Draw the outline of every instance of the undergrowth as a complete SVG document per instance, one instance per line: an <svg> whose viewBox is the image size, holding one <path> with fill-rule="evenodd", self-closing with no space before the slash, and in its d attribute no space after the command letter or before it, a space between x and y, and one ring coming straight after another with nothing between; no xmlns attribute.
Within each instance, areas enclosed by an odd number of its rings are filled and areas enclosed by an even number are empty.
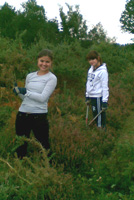
<svg viewBox="0 0 134 200"><path fill-rule="evenodd" d="M28 49L24 49L21 41L8 41L1 38L3 48L0 47L1 51L0 62L0 122L0 138L1 142L0 149L1 154L0 159L0 199L3 200L82 200L134 200L134 189L133 185L134 177L133 135L131 130L124 129L125 124L128 123L128 119L133 120L131 116L134 110L133 103L133 87L134 82L133 75L133 59L128 59L131 54L132 48L109 44L101 43L103 44L94 45L89 49L82 48L79 43L67 44L67 43L55 46L44 41L40 41L32 46ZM17 112L21 102L19 98L13 94L12 89L14 81L17 80L18 86L23 87L26 74L32 71L36 70L36 54L42 47L49 48L53 50L55 57L53 71L56 75L58 79L58 85L49 102L49 114L48 114L50 126L50 143L52 155L49 157L49 152L42 148L41 144L37 142L31 133L30 139L24 138L16 137L15 132L15 121ZM94 125L90 127L86 126L86 122L85 85L88 66L87 62L85 58L87 53L91 48L101 52L101 54L108 66L109 74L109 82L110 94L109 103L107 111L107 131L97 129ZM25 141L28 141L28 155L21 160L16 157L16 147ZM92 118L92 113L89 109L89 122ZM126 67L126 60L129 65Z"/></svg>

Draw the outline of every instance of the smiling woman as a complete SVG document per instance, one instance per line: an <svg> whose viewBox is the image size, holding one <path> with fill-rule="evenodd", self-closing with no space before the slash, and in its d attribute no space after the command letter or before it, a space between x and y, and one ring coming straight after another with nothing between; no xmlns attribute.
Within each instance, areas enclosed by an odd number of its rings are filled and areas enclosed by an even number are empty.
<svg viewBox="0 0 134 200"><path fill-rule="evenodd" d="M47 117L48 109L48 102L49 98L53 92L57 84L57 79L55 75L51 72L50 71L51 66L52 68L53 55L51 50L45 49L38 54L37 64L39 69L39 70L35 72L28 74L26 78L25 91L16 86L14 89L15 94L18 94L21 99L23 100L21 105L17 114L15 126L16 128L16 134L19 136L24 136L29 138L30 137L30 133L32 130L34 134L36 139L40 142L45 149L49 149L50 148L49 141L49 125ZM23 144L25 145L20 146L17 150L18 157L22 158L26 155L27 151L27 143Z"/></svg>
<svg viewBox="0 0 134 200"><path fill-rule="evenodd" d="M45 52L47 50L43 50L43 52L42 50L38 56L38 66L40 70L38 71L38 75L43 75L47 73L48 73L52 66L53 57L51 52L47 51L47 55ZM47 56L44 56L45 55Z"/></svg>

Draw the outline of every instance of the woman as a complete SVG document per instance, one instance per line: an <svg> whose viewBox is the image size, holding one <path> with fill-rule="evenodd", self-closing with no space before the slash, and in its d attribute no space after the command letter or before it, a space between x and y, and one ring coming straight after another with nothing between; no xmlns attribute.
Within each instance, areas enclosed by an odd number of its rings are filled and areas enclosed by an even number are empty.
<svg viewBox="0 0 134 200"><path fill-rule="evenodd" d="M107 104L109 95L108 78L108 73L107 68L105 63L103 63L101 58L97 51L90 51L87 56L87 59L89 63L91 66L88 71L86 87L86 102L88 105L90 100L91 101L93 116L95 117L102 109L103 111L96 119L96 123L98 127L106 128L106 114L105 110L107 109Z"/></svg>
<svg viewBox="0 0 134 200"><path fill-rule="evenodd" d="M48 149L50 148L49 139L49 125L47 117L48 109L48 104L47 104L50 96L53 92L57 84L57 79L55 75L51 72L50 73L51 66L52 68L53 56L52 51L47 49L43 49L38 55L37 63L39 70L35 72L33 72L27 75L26 79L25 88L20 88L16 86L15 86L14 90L13 90L16 95L17 93L22 100L23 100L21 105L17 114L15 125L16 130L16 134L19 136L25 136L29 138L31 130L32 131L33 131L35 138L42 144L44 148ZM20 146L17 150L18 157L22 158L26 155L27 151L27 143L23 144L25 145Z"/></svg>

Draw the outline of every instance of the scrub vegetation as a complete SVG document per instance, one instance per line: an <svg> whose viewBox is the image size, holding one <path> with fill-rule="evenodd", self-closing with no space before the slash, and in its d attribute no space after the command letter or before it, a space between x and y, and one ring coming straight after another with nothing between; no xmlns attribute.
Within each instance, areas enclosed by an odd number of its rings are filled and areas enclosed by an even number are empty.
<svg viewBox="0 0 134 200"><path fill-rule="evenodd" d="M43 40L33 45L28 49L23 48L23 43L16 41L11 41L1 38L2 47L1 45L0 84L0 138L1 142L0 149L1 154L0 159L0 200L21 199L42 199L50 200L61 199L79 199L84 200L93 199L115 199L133 200L134 196L134 190L133 183L134 179L133 132L133 126L134 98L133 94L134 76L134 72L133 68L134 62L132 55L134 47L133 45L120 46L115 44L103 43L93 45L89 48L85 48L80 45L79 41L69 44L60 44L57 46L50 44ZM36 52L43 47L53 49L55 59L53 65L53 71L58 79L58 85L54 93L51 97L49 103L50 139L51 148L53 153L51 158L48 159L47 153L35 139L32 135L28 141L29 145L28 154L23 160L19 160L16 156L15 151L19 144L24 142L25 138L18 138L15 134L15 119L21 100L12 93L13 84L16 79L19 86L24 86L25 77L28 72L36 70ZM95 127L86 127L85 116L86 118L85 89L86 75L89 66L85 58L87 53L90 49L94 49L102 53L103 60L107 63L109 72L109 83L110 93L109 104L107 112L107 131L99 130ZM89 120L93 119L91 111L89 113Z"/></svg>
<svg viewBox="0 0 134 200"><path fill-rule="evenodd" d="M1 143L0 148L0 200L98 200L134 200L134 138L133 134L134 130L133 124L134 120L134 96L133 92L134 78L134 56L133 58L134 45L121 45L108 41L100 40L97 42L81 40L74 37L72 41L66 39L56 44L47 40L41 36L38 40L27 46L21 35L13 39L1 35L0 40L0 138ZM19 86L23 88L26 75L30 72L37 70L36 61L36 55L42 48L47 48L52 50L54 54L53 72L58 77L58 85L49 102L50 139L50 143L52 152L52 156L48 158L48 153L35 138L31 135L30 139L15 136L15 122L16 114L20 105L21 101L18 97L13 94L13 85L16 80ZM86 55L91 49L100 52L102 58L107 65L109 73L109 86L110 90L109 105L107 111L107 131L99 130L94 126L88 127L86 125L85 87L87 72L89 65L86 59ZM28 143L28 154L22 160L18 159L15 151L19 145L27 140ZM89 114L89 121L92 120L92 114L90 109Z"/></svg>

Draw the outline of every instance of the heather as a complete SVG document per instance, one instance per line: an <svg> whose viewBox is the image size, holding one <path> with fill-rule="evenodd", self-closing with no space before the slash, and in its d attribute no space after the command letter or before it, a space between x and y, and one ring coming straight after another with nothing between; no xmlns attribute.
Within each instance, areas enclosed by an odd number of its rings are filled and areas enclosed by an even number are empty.
<svg viewBox="0 0 134 200"><path fill-rule="evenodd" d="M88 46L77 40L70 42L63 42L56 45L46 41L42 38L27 48L23 43L20 36L13 40L7 39L1 37L0 40L0 136L1 143L0 148L0 199L3 200L28 200L114 200L118 199L129 200L134 200L134 158L133 154L134 146L133 134L134 108L133 104L134 100L133 90L134 80L134 69L133 71L134 60L133 55L134 45L119 45L114 43L102 42L96 44L94 43ZM30 139L16 137L15 132L15 119L21 100L13 94L12 90L14 82L17 81L18 85L23 87L25 83L25 77L29 72L37 70L36 64L37 54L43 48L48 48L52 50L54 54L53 73L58 77L58 84L56 89L49 102L50 141L52 153L51 157L48 157L48 153L34 138L32 133ZM103 61L107 63L109 74L109 85L110 91L109 104L107 112L107 131L99 130L95 127L87 127L85 121L86 114L85 93L85 87L87 72L89 66L86 59L87 52L93 49L101 53ZM28 153L26 157L21 160L17 158L15 151L18 146L25 141L28 141ZM90 109L89 116L89 122L92 118L92 114Z"/></svg>

